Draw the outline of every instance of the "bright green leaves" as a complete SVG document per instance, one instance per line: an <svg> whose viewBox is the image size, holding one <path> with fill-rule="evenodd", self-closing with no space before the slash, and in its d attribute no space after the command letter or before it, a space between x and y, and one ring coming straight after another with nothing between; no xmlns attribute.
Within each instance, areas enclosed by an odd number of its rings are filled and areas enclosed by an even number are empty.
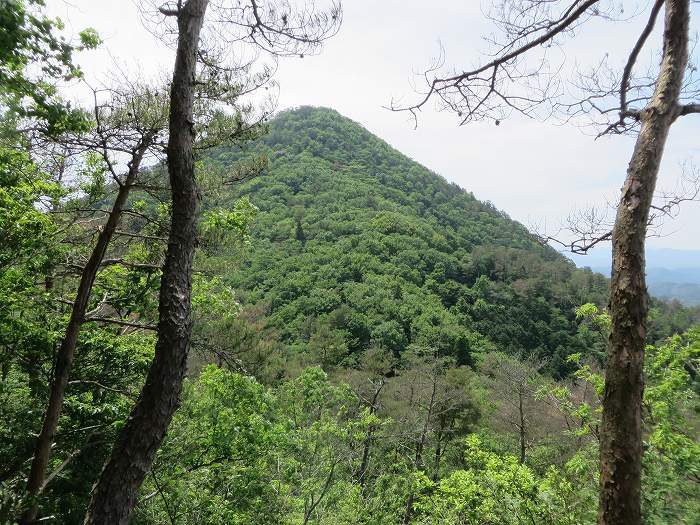
<svg viewBox="0 0 700 525"><path fill-rule="evenodd" d="M236 298L234 290L225 284L221 278L215 277L208 279L199 274L195 274L193 281L192 301L193 315L197 322L212 322L217 321L229 322L236 318L240 310L240 306Z"/></svg>
<svg viewBox="0 0 700 525"><path fill-rule="evenodd" d="M94 29L86 29L80 35L81 46L74 46L57 33L64 28L60 19L50 19L43 15L44 2L40 0L7 0L0 3L0 71L0 105L21 117L28 117L44 124L49 135L56 135L68 130L80 130L88 128L88 119L84 113L72 108L61 99L53 82L72 80L81 76L81 70L73 64L73 50L78 49L92 49L101 43ZM41 75L33 75L29 71L31 65L39 65Z"/></svg>
<svg viewBox="0 0 700 525"><path fill-rule="evenodd" d="M22 369L27 369L41 362L43 357L49 355L55 336L55 303L42 278L60 252L56 235L59 226L52 215L47 212L47 206L62 195L61 189L50 181L48 176L34 165L28 155L18 149L0 147L0 363L6 371L14 360ZM31 382L33 388L37 388L38 381L35 377Z"/></svg>
<svg viewBox="0 0 700 525"><path fill-rule="evenodd" d="M295 514L290 523L302 523L306 517L313 523L333 523L334 517L341 513L340 509L348 502L347 498L355 496L352 484L352 466L356 460L361 440L373 419L356 411L357 399L346 385L333 385L320 367L312 367L306 369L296 378L284 384L279 392L280 408L285 416L283 430L284 439L279 460L284 467L284 478L289 485L292 505Z"/></svg>
<svg viewBox="0 0 700 525"><path fill-rule="evenodd" d="M6 266L18 257L35 256L51 244L50 237L55 231L55 226L51 217L46 212L46 205L62 195L60 187L50 181L49 177L35 166L27 154L17 149L0 147L0 238L4 239L0 246L0 266Z"/></svg>
<svg viewBox="0 0 700 525"><path fill-rule="evenodd" d="M191 469L201 465L232 460L245 464L247 459L259 456L270 440L272 428L271 420L272 400L261 385L252 378L229 372L213 366L209 366L203 370L196 383L188 381L184 396L186 401L178 416L173 428L183 432L183 442L176 445L187 468Z"/></svg>
<svg viewBox="0 0 700 525"><path fill-rule="evenodd" d="M600 332L607 335L607 332L610 330L611 320L609 313L605 312L600 312L597 306L591 303L587 303L576 309L576 319L588 322L594 326Z"/></svg>
<svg viewBox="0 0 700 525"><path fill-rule="evenodd" d="M219 208L207 211L203 213L200 225L200 238L205 246L219 246L225 242L230 241L245 243L250 243L249 229L253 218L259 209L246 197L239 199L229 209Z"/></svg>
<svg viewBox="0 0 700 525"><path fill-rule="evenodd" d="M379 417L357 410L357 399L347 386L333 384L319 367L311 367L274 390L268 390L251 378L209 365L204 369L197 380L186 381L182 403L144 488L138 518L145 523L167 521L168 511L182 523L233 524L300 524L307 516L310 523L355 524L363 503L359 486L352 479L353 466L358 459L358 449L370 425L380 425ZM154 480L158 480L162 495L158 493Z"/></svg>
<svg viewBox="0 0 700 525"><path fill-rule="evenodd" d="M655 524L694 522L700 517L700 492L697 481L700 470L700 440L697 434L700 399L696 375L700 365L700 332L695 327L684 334L674 336L656 346L647 345L645 361L645 384L643 419L645 437L645 449L643 459L643 510L646 523ZM578 355L572 355L569 360L578 366L572 376L595 389L596 396L589 401L575 397L569 388L558 388L544 393L554 400L564 415L576 423L572 428L572 434L577 437L596 436L600 418L600 399L603 395L604 377ZM578 475L586 475L592 479L587 491L595 493L596 454L583 447L566 465ZM599 337L606 337L610 319L591 305L583 305L580 317L594 323L599 331Z"/></svg>
<svg viewBox="0 0 700 525"><path fill-rule="evenodd" d="M185 383L182 406L176 415L153 468L153 476L148 478L144 487L144 496L155 490L155 495L145 496L137 510L140 519L150 522L167 521L167 513L174 513L182 523L203 523L218 525L258 523L262 525L277 523L284 508L270 476L277 437L273 417L274 399L254 379L211 366L204 369L199 378ZM155 497L158 493L154 482L156 478L162 491L162 496Z"/></svg>
<svg viewBox="0 0 700 525"><path fill-rule="evenodd" d="M648 432L644 462L644 509L651 523L669 523L681 515L691 523L700 519L700 494L697 481L700 477L700 437L697 432L700 409L700 391L698 384L697 372L700 368L700 331L696 328L670 339L658 347L647 346L645 373L647 385L644 396L645 420Z"/></svg>
<svg viewBox="0 0 700 525"><path fill-rule="evenodd" d="M87 28L79 33L79 38L81 42L82 49L94 49L101 45L103 42L96 30L92 28Z"/></svg>
<svg viewBox="0 0 700 525"><path fill-rule="evenodd" d="M453 472L438 483L422 477L423 495L416 505L419 512L418 523L428 525L480 525L486 523L497 525L514 525L524 523L551 524L579 524L568 511L568 500L573 492L571 485L552 468L544 477L537 476L528 466L520 464L515 456L500 456L487 450L476 436L466 438L463 459L465 468Z"/></svg>
<svg viewBox="0 0 700 525"><path fill-rule="evenodd" d="M81 159L81 164L76 168L77 188L83 198L77 199L73 204L80 206L86 207L87 202L96 202L106 197L106 177L107 167L102 155L92 151L86 153Z"/></svg>

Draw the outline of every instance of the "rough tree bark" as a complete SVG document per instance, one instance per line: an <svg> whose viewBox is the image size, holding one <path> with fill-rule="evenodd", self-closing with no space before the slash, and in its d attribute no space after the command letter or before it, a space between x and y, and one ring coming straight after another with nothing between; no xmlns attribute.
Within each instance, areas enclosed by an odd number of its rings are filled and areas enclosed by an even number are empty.
<svg viewBox="0 0 700 525"><path fill-rule="evenodd" d="M373 440L373 435L376 429L376 425L374 423L370 423L367 429L363 446L363 452L360 466L356 475L356 479L363 488L366 483L366 476L369 466L370 451ZM369 404L369 413L371 417L376 413L379 407L378 404L378 399L381 392L386 383L385 379L381 378L379 382L376 386L371 400Z"/></svg>
<svg viewBox="0 0 700 525"><path fill-rule="evenodd" d="M600 485L598 525L636 525L641 523L641 469L642 447L641 412L643 389L643 367L648 303L645 279L645 239L649 213L664 148L671 124L681 113L679 101L688 54L689 0L666 0L662 61L653 97L640 115L641 127L627 172L617 213L612 238L613 251L610 308L612 327L609 339L601 431L600 472Z"/></svg>
<svg viewBox="0 0 700 525"><path fill-rule="evenodd" d="M34 448L33 458L27 484L27 489L30 505L21 518L21 523L31 523L35 521L38 513L37 497L43 489L52 445L57 430L58 422L73 362L79 334L83 322L95 279L109 244L119 224L130 191L137 179L141 162L149 144L147 137L132 157L126 178L121 184L107 220L99 236L86 265L82 272L76 296L73 302L70 318L60 347L57 353L53 380L48 404L45 412L41 430Z"/></svg>
<svg viewBox="0 0 700 525"><path fill-rule="evenodd" d="M117 440L93 490L85 521L89 525L123 525L128 523L140 487L152 464L155 454L163 439L179 402L191 331L191 284L192 264L196 242L197 189L194 174L194 151L193 106L198 44L208 0L189 0L175 11L162 11L167 15L177 16L178 42L170 95L169 140L167 150L167 162L171 188L172 204L171 228L160 287L158 336L154 358L141 394Z"/></svg>

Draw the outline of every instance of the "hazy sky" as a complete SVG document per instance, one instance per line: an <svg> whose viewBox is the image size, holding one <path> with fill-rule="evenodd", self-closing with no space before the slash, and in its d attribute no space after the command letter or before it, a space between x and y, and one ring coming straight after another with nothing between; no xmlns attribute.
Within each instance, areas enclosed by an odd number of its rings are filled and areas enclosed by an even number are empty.
<svg viewBox="0 0 700 525"><path fill-rule="evenodd" d="M480 36L491 31L479 0L428 2L424 0L345 0L341 32L328 42L319 56L282 60L277 77L281 87L278 109L302 105L329 106L358 122L408 156L495 205L526 225L546 225L549 231L555 230L571 211L616 200L633 145L631 138L613 137L596 140L575 127L515 118L503 121L500 126L478 122L460 127L454 114L436 112L432 106L423 111L416 130L406 114L384 110L393 97L410 102L415 96L411 83L417 79L413 74L427 68L438 54L442 43L447 64L466 67L477 62L479 49L485 49ZM49 8L67 22L69 31L95 27L105 42L102 49L78 56L89 80L101 79L116 60L125 67L146 75L172 69L172 52L157 41L141 24L135 1L127 0L48 0ZM594 22L568 50L567 56L584 65L608 52L612 63L622 63L634 40L639 21L633 24ZM674 189L682 162L694 159L700 167L700 116L681 118L673 127L664 158L659 189ZM650 239L650 246L700 250L700 203L687 203L677 220L666 223L663 237ZM694 7L694 21L700 17L700 8Z"/></svg>

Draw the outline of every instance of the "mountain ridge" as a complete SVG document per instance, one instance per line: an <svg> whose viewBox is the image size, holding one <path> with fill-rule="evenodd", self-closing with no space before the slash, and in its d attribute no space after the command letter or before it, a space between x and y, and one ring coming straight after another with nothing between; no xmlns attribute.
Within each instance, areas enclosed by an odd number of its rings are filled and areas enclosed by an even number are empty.
<svg viewBox="0 0 700 525"><path fill-rule="evenodd" d="M648 248L646 252L646 280L650 294L665 301L671 301L676 300L687 306L695 306L700 305L700 251L692 250L684 250ZM569 257L580 267L588 267L608 278L610 274L610 250L598 250L589 256Z"/></svg>
<svg viewBox="0 0 700 525"><path fill-rule="evenodd" d="M582 352L601 358L603 350L576 320L576 308L586 302L605 304L608 284L604 276L580 269L553 249L543 245L521 225L507 215L403 155L357 123L328 108L304 107L280 113L270 124L270 133L246 151L219 150L213 158L224 168L263 155L270 159L266 172L234 188L229 201L247 196L260 210L251 233L253 240L248 249L221 257L225 280L238 292L244 306L242 321L261 330L263 335L246 344L251 354L271 357L263 367L271 377L289 368L290 360L333 367L353 366L372 347L387 350L399 358L403 353L432 351L463 365L494 349L544 360L550 373L561 377L569 372L568 355ZM269 364L274 359L286 366Z"/></svg>

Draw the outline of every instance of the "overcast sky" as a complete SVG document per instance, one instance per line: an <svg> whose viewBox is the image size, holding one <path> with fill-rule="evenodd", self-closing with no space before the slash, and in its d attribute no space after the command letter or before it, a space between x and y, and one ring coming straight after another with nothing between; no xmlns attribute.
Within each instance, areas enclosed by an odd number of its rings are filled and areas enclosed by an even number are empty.
<svg viewBox="0 0 700 525"><path fill-rule="evenodd" d="M393 98L414 101L413 76L431 64L443 45L446 63L466 67L474 64L484 46L480 36L491 31L479 0L443 0L439 2L420 0L344 0L341 32L326 43L320 55L281 61L277 76L280 86L279 110L300 105L328 106L358 122L408 156L495 205L526 225L545 225L553 232L572 211L616 200L634 142L630 138L614 137L595 140L577 127L521 119L507 119L497 127L488 123L475 123L459 127L456 116L427 107L421 114L416 130L406 114L384 110ZM80 54L78 60L90 81L100 80L117 60L122 66L147 75L172 69L172 52L157 41L142 25L135 2L128 0L48 0L51 11L68 23L68 30L76 31L93 26L104 40L101 50ZM635 38L636 23L593 23L569 49L567 56L584 65L608 52L612 63L622 63ZM681 118L673 127L666 150L658 188L674 189L683 162L693 160L700 166L700 116ZM679 218L663 227L664 236L650 240L650 246L700 250L700 203L687 203ZM692 15L698 21L700 8L696 7Z"/></svg>

